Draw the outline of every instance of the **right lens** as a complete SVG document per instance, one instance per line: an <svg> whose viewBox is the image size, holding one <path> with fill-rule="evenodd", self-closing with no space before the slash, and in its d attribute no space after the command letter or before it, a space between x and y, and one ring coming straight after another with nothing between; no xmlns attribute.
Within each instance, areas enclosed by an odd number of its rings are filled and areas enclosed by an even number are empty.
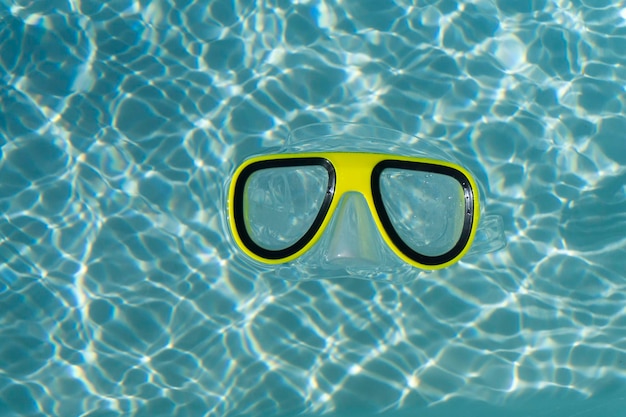
<svg viewBox="0 0 626 417"><path fill-rule="evenodd" d="M463 189L456 179L447 175L423 171L389 168L382 171L380 178L380 187L383 203L392 225L403 241L412 249L421 254L432 257L444 254L451 250L459 240L463 229L465 202Z"/></svg>
<svg viewBox="0 0 626 417"><path fill-rule="evenodd" d="M434 163L427 161L383 160L374 167L371 178L372 196L380 220L389 238L400 252L417 263L431 266L442 265L453 260L463 252L469 242L475 217L474 208L474 191L468 177L461 170L447 165Z"/></svg>

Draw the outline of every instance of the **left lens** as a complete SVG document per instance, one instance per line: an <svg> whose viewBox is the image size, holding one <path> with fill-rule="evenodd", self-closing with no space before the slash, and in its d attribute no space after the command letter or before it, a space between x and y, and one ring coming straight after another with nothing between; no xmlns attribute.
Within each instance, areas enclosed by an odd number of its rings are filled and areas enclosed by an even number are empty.
<svg viewBox="0 0 626 417"><path fill-rule="evenodd" d="M251 163L244 168L235 180L232 202L233 218L236 230L241 242L247 249L260 258L279 260L295 254L307 245L319 229L328 211L333 198L336 178L332 164L326 158L304 157L263 160Z"/></svg>
<svg viewBox="0 0 626 417"><path fill-rule="evenodd" d="M293 245L310 229L323 203L328 182L328 173L322 166L304 166L302 167L284 167L263 169L255 172L251 175L246 183L244 191L245 227L252 240L258 245L269 250L282 250Z"/></svg>

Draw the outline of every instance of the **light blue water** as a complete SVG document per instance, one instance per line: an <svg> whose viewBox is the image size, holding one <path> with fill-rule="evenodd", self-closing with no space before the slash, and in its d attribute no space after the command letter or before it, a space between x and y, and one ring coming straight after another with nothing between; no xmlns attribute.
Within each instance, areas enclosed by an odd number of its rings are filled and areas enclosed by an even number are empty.
<svg viewBox="0 0 626 417"><path fill-rule="evenodd" d="M288 1L0 0L0 412L1 416L266 416L270 415L525 416L619 416L626 404L626 2L605 0L393 1ZM488 211L504 216L508 248L422 277L404 286L350 279L294 283L252 275L224 237L222 192L225 176L239 156L282 141L292 129L316 121L356 121L392 127L416 135L436 137L488 186Z"/></svg>

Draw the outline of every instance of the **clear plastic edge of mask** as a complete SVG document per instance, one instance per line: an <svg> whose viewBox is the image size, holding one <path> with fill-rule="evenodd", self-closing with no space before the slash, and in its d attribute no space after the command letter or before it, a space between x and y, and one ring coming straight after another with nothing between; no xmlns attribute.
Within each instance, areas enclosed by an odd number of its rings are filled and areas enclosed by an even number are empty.
<svg viewBox="0 0 626 417"><path fill-rule="evenodd" d="M264 154L343 151L350 152L370 152L437 159L462 165L451 155L443 150L441 139L417 137L389 128L353 123L317 123L297 128L290 132L283 146L265 148ZM247 266L260 276L265 276L294 281L342 278L355 278L404 284L412 281L429 271L421 270L401 261L381 240L375 244L380 250L382 261L377 265L333 265L326 262L320 248L328 244L328 233L324 233L319 241L305 254L293 261L284 264L270 265L247 259ZM485 215L484 210L484 188L477 179L481 203L481 219L473 243L463 259L472 259L476 256L500 250L506 246L502 216L496 215ZM334 219L332 219L327 230L332 230ZM234 245L230 232L226 235Z"/></svg>

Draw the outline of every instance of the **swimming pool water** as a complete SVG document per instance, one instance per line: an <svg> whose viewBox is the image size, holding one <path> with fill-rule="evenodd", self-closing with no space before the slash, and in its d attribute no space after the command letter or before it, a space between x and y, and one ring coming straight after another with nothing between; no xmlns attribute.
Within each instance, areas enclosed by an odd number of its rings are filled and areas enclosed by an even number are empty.
<svg viewBox="0 0 626 417"><path fill-rule="evenodd" d="M264 416L268 415L527 416L619 416L626 406L626 2L605 0L391 1L294 1L0 0L0 416ZM509 245L502 251L472 259L401 285L353 279L294 282L253 274L226 238L222 211L224 179L236 160L269 146L280 145L292 128L319 121L365 122L438 139L486 184L488 212L503 216Z"/></svg>

